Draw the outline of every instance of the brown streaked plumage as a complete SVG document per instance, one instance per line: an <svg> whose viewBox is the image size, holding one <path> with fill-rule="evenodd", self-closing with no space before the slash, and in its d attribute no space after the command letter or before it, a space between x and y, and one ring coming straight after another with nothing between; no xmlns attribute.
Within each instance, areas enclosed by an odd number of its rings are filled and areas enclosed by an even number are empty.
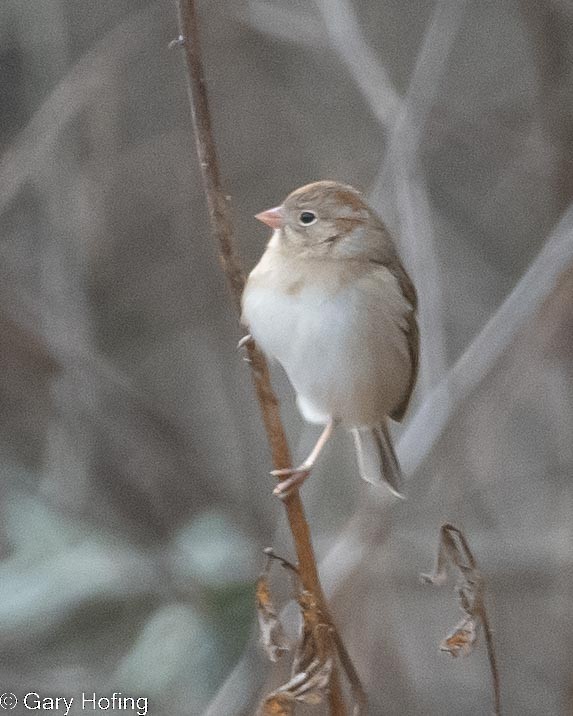
<svg viewBox="0 0 573 716"><path fill-rule="evenodd" d="M308 459L298 469L279 472L285 478L274 491L280 494L306 477L336 423L341 422L351 429L356 442L360 471L365 480L375 483L383 479L394 493L400 494L400 470L392 445L387 423L388 417L400 422L406 410L415 384L418 367L419 336L416 320L417 297L414 287L400 261L391 238L385 227L353 187L330 181L321 181L301 187L289 195L282 205L256 216L275 230L265 252L249 277L243 297L243 320L264 352L281 362L296 392L299 408L307 420L327 425L321 437Z"/></svg>

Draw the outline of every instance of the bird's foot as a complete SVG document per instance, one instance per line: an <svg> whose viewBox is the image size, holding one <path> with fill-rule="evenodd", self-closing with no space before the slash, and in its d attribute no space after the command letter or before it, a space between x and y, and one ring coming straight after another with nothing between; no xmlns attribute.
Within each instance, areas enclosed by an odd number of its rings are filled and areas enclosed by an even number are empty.
<svg viewBox="0 0 573 716"><path fill-rule="evenodd" d="M285 498L293 487L298 487L307 479L311 472L313 466L304 463L298 467L281 469L271 471L272 476L282 478L273 491L273 494L281 498Z"/></svg>
<svg viewBox="0 0 573 716"><path fill-rule="evenodd" d="M249 342L253 340L251 334L247 334L238 342L237 346L237 350L241 351L242 350L246 350L243 356L243 360L248 363L251 363L248 353L247 347Z"/></svg>
<svg viewBox="0 0 573 716"><path fill-rule="evenodd" d="M241 338L237 345L237 350L239 350L245 347L252 339L252 335L251 334L247 334Z"/></svg>

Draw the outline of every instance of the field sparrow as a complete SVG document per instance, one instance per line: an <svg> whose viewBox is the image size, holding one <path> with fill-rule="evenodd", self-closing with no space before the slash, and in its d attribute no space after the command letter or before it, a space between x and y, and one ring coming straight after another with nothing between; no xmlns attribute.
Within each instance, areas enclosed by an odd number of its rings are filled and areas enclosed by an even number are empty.
<svg viewBox="0 0 573 716"><path fill-rule="evenodd" d="M242 299L242 320L263 352L281 363L296 392L298 407L306 420L326 426L309 457L297 468L272 472L282 478L274 492L281 495L307 477L337 422L349 427L354 437L361 477L374 484L384 481L394 494L401 495L401 473L388 430L388 417L400 422L405 412L415 383L418 365L419 337L416 319L417 292L399 260L389 232L353 187L331 181L321 181L301 187L289 195L281 206L262 212L256 217L274 230L262 258L250 274Z"/></svg>

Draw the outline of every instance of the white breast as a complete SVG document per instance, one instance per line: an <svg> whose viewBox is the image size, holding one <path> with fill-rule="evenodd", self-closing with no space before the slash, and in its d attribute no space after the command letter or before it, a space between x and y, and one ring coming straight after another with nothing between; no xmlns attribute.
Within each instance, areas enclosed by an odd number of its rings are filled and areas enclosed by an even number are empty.
<svg viewBox="0 0 573 716"><path fill-rule="evenodd" d="M323 423L333 416L352 426L377 424L399 404L409 385L411 367L406 334L406 315L412 309L401 292L396 278L384 267L370 267L345 281L337 273L345 262L335 261L331 267L325 261L306 262L302 276L293 273L293 266L276 267L273 263L262 261L251 274L243 299L243 318L254 338L264 352L281 363L296 391L299 406L306 420Z"/></svg>

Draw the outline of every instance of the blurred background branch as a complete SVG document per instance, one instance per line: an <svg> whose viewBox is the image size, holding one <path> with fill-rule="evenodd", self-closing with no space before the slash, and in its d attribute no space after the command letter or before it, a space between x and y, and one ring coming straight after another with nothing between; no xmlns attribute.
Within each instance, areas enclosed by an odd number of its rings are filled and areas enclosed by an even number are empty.
<svg viewBox="0 0 573 716"><path fill-rule="evenodd" d="M400 454L410 477L407 501L398 505L373 495L359 479L350 444L342 432L303 489L325 586L343 638L372 700L372 713L480 714L490 695L487 665L474 657L452 665L435 651L452 618L441 594L418 585L417 574L431 559L436 530L446 519L464 527L487 577L506 712L533 716L571 712L572 607L573 325L572 186L573 14L567 2L452 3L443 0L415 5L401 2L240 0L204 6L204 51L219 148L247 270L260 257L266 235L251 216L309 180L331 177L364 188L393 232L419 288L423 328L424 376L400 439ZM290 543L287 528L262 482L272 460L260 447L260 425L244 366L233 349L241 335L230 312L216 252L210 242L199 165L194 162L180 62L167 45L177 33L171 0L106 0L88 9L73 0L0 3L0 362L0 491L0 642L3 682L15 690L71 694L79 689L147 693L153 714L252 714L260 697L286 681L280 667L269 675L253 636L254 586L262 547ZM271 365L285 428L299 458L307 452L316 430L303 426L284 376ZM296 611L285 605L286 637L296 636Z"/></svg>

